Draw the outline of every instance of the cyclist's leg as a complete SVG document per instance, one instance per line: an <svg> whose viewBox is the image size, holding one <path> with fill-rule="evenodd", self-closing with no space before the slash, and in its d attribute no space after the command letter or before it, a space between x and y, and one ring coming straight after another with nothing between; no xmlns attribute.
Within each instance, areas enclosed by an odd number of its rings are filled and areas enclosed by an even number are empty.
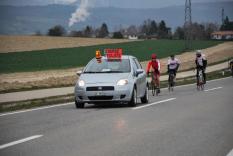
<svg viewBox="0 0 233 156"><path fill-rule="evenodd" d="M168 83L170 83L170 76L171 72L170 74L171 70L169 68L168 73Z"/></svg>
<svg viewBox="0 0 233 156"><path fill-rule="evenodd" d="M156 85L156 77L154 71L152 74L152 80L154 85Z"/></svg>
<svg viewBox="0 0 233 156"><path fill-rule="evenodd" d="M174 83L176 79L177 70L174 70Z"/></svg>
<svg viewBox="0 0 233 156"><path fill-rule="evenodd" d="M204 85L206 82L206 73L205 72L203 67L202 72L204 80Z"/></svg>
<svg viewBox="0 0 233 156"><path fill-rule="evenodd" d="M199 83L199 79L198 76L199 78L198 71L199 73L199 68L196 68L196 74L197 86Z"/></svg>
<svg viewBox="0 0 233 156"><path fill-rule="evenodd" d="M232 76L233 78L233 66L231 66L231 70Z"/></svg>
<svg viewBox="0 0 233 156"><path fill-rule="evenodd" d="M157 80L155 72L153 72L153 82L156 87L157 84Z"/></svg>
<svg viewBox="0 0 233 156"><path fill-rule="evenodd" d="M155 74L151 73L151 88L153 91L153 87L155 86L155 80L154 75Z"/></svg>
<svg viewBox="0 0 233 156"><path fill-rule="evenodd" d="M176 80L176 70L174 68L173 72L174 76L173 81L173 87L174 87Z"/></svg>
<svg viewBox="0 0 233 156"><path fill-rule="evenodd" d="M158 89L158 93L160 93L160 76L157 72L156 75L156 84Z"/></svg>

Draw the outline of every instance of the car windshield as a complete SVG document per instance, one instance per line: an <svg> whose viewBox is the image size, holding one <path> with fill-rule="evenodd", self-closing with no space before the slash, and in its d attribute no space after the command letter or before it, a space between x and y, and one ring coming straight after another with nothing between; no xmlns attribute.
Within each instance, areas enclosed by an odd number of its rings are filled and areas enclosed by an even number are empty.
<svg viewBox="0 0 233 156"><path fill-rule="evenodd" d="M129 59L113 60L102 59L101 63L98 63L96 59L93 59L87 66L84 72L85 73L126 73L130 72L130 64Z"/></svg>

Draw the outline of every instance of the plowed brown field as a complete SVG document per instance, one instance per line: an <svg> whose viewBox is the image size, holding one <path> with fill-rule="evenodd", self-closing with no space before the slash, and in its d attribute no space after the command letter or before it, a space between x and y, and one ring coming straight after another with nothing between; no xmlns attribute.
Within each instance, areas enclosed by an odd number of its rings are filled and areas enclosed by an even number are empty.
<svg viewBox="0 0 233 156"><path fill-rule="evenodd" d="M68 37L58 37L38 36L4 36L0 35L0 53L13 52L29 51L38 50L52 49L61 48L78 47L83 46L87 46L104 44L119 43L125 42L129 42L132 40L122 39L109 39L89 38Z"/></svg>

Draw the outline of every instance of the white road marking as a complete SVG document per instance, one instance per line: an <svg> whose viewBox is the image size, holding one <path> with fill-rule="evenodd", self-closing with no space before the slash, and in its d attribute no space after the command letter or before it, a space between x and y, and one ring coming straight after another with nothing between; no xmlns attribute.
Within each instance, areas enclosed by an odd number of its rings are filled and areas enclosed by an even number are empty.
<svg viewBox="0 0 233 156"><path fill-rule="evenodd" d="M226 155L229 156L233 156L233 149Z"/></svg>
<svg viewBox="0 0 233 156"><path fill-rule="evenodd" d="M175 98L169 98L171 99L167 99L165 100L159 101L149 104L141 106L139 106L131 109L135 110L147 107L154 105L155 105L166 102L171 101L177 99Z"/></svg>
<svg viewBox="0 0 233 156"><path fill-rule="evenodd" d="M12 142L2 145L0 145L0 150L5 148L19 144L25 142L38 138L42 137L44 135L35 135L30 137L29 137L19 140Z"/></svg>
<svg viewBox="0 0 233 156"><path fill-rule="evenodd" d="M51 108L64 106L74 104L73 102L71 103L60 104L56 105L43 107L31 109L21 111L17 111L3 114L0 114L0 117L10 115L22 113L29 112L33 111L46 109Z"/></svg>
<svg viewBox="0 0 233 156"><path fill-rule="evenodd" d="M217 88L208 89L203 91L207 91L206 92L215 90L223 88L224 87L215 87Z"/></svg>

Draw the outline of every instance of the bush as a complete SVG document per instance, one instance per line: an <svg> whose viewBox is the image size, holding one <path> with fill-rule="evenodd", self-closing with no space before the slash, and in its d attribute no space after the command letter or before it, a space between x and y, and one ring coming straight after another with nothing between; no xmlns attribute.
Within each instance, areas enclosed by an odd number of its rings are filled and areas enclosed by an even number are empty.
<svg viewBox="0 0 233 156"><path fill-rule="evenodd" d="M113 38L118 39L122 39L123 37L122 33L120 32L114 32L113 34Z"/></svg>
<svg viewBox="0 0 233 156"><path fill-rule="evenodd" d="M64 27L60 26L61 25L57 25L49 29L48 34L50 36L61 36L65 35L66 32Z"/></svg>

